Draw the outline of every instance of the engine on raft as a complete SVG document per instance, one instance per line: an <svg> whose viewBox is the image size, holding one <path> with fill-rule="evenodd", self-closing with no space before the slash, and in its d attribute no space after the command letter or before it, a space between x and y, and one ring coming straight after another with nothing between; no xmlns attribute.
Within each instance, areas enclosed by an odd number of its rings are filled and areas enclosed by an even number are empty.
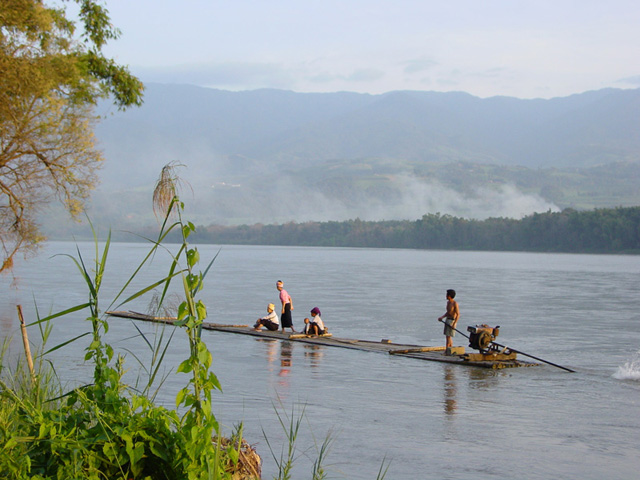
<svg viewBox="0 0 640 480"><path fill-rule="evenodd" d="M469 360L479 361L488 360L514 360L517 354L506 347L499 346L493 343L499 333L500 326L492 327L486 324L481 325L471 326L466 327L469 334L469 347L479 351L479 354L468 354L464 356Z"/></svg>
<svg viewBox="0 0 640 480"><path fill-rule="evenodd" d="M469 338L469 346L474 349L484 352L493 347L492 343L499 334L499 326L494 327L484 324L480 325L472 326L467 326L467 331L470 333Z"/></svg>

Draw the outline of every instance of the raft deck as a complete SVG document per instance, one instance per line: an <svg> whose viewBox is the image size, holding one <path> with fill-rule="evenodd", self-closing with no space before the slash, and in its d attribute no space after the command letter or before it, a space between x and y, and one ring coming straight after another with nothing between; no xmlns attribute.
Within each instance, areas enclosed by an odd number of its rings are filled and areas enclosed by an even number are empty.
<svg viewBox="0 0 640 480"><path fill-rule="evenodd" d="M238 334L317 345L321 345L373 352L383 353L429 361L493 369L537 366L541 364L516 359L506 360L473 361L466 359L464 355L445 355L445 348L405 344L398 344L385 339L378 341L352 339L335 337L331 334L316 336L276 331L261 330L257 331L247 325L233 325L210 323L202 323L202 329ZM157 317L130 311L111 311L106 313L111 316L159 323L172 324L176 321L176 317Z"/></svg>

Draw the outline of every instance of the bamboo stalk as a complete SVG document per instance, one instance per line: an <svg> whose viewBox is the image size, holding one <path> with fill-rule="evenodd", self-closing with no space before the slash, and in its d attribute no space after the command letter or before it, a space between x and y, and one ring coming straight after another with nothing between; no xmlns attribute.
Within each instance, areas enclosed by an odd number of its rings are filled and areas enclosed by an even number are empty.
<svg viewBox="0 0 640 480"><path fill-rule="evenodd" d="M227 324L207 323L203 323L203 328L208 328L206 327L213 328L247 328L249 324Z"/></svg>
<svg viewBox="0 0 640 480"><path fill-rule="evenodd" d="M17 305L17 309L20 323L21 327L21 331L25 353L29 370L34 384L36 381L33 362L32 355L31 356L29 341L21 305Z"/></svg>
<svg viewBox="0 0 640 480"><path fill-rule="evenodd" d="M389 351L389 354L399 354L416 353L425 352L444 351L446 347L439 346L437 347L424 347L408 349L392 350Z"/></svg>
<svg viewBox="0 0 640 480"><path fill-rule="evenodd" d="M328 338L332 337L332 333L327 333L322 335L318 335L304 334L300 333L302 334L293 334L289 335L289 339L313 338Z"/></svg>

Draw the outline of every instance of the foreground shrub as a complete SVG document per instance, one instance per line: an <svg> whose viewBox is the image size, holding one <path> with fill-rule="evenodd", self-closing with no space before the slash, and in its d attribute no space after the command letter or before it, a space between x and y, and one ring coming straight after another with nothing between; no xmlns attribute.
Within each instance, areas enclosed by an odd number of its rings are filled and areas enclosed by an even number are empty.
<svg viewBox="0 0 640 480"><path fill-rule="evenodd" d="M194 230L193 224L182 220L183 205L179 200L172 166L163 170L157 189L157 206L166 212L161 229L148 254L110 305L122 306L157 288L162 287L161 304L173 278L182 280L184 298L178 309L177 325L186 332L189 342L189 357L180 364L177 371L190 375L187 386L177 393L176 405L184 414L155 405L148 395L159 364L140 394L123 383L124 359L120 354L114 358L113 348L102 340L109 327L108 318L99 308L100 291L110 246L110 235L101 253L95 232L95 259L91 269L86 264L79 249L72 259L85 281L88 292L87 302L43 318L32 324L40 327L45 345L52 322L57 318L88 311L87 321L91 327L89 332L80 335L37 356L37 372L26 376L20 366L12 370L2 365L0 420L0 477L10 479L36 478L57 479L231 479L243 447L242 438L224 442L212 440L221 437L218 424L212 411L211 390L222 388L211 369L212 355L201 339L201 326L207 315L206 306L196 298L213 260L203 273L196 270L200 254L188 244L187 238ZM44 361L48 353L85 338L91 339L83 359L93 362L93 383L63 393L53 365ZM121 298L142 267L161 248L172 256L172 264L166 277L137 291L120 303ZM161 243L173 229L180 233L182 241L174 255Z"/></svg>

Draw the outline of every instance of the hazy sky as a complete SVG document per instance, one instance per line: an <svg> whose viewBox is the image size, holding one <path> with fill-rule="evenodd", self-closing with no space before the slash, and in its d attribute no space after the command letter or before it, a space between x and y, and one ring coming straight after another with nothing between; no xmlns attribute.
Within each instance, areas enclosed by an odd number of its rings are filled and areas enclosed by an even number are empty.
<svg viewBox="0 0 640 480"><path fill-rule="evenodd" d="M345 91L376 93L398 90L464 91L482 97L504 95L522 98L549 98L609 87L640 88L640 2L636 0L227 0L111 0L106 2L114 25L122 30L122 37L108 46L105 53L126 65L144 81L185 83L231 90L274 88L305 92L328 92Z"/></svg>

